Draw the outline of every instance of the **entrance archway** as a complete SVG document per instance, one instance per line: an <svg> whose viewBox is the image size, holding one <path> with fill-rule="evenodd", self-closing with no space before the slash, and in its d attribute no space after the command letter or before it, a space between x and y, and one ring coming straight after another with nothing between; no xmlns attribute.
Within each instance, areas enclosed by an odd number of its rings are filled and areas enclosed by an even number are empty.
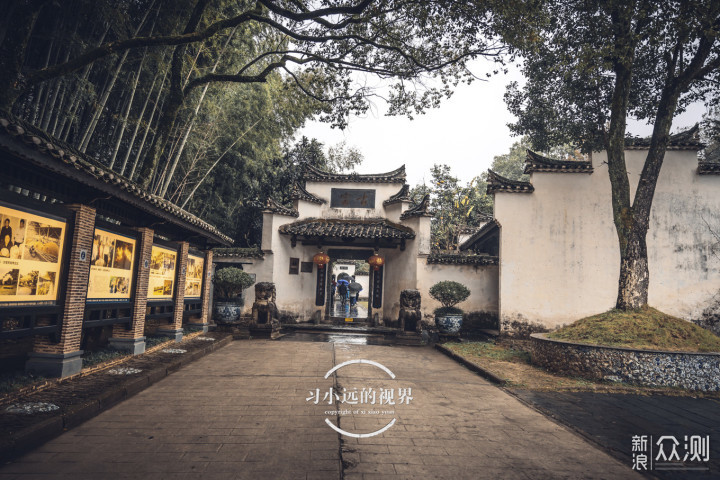
<svg viewBox="0 0 720 480"><path fill-rule="evenodd" d="M327 251L331 261L328 265L328 274L326 289L327 300L325 308L325 316L334 323L362 323L370 321L373 315L373 308L371 300L373 290L372 277L367 260L374 252L369 249L334 248ZM350 277L350 283L359 284L362 288L356 297L358 301L343 306L337 289L334 297L332 288L333 274L336 281L343 276ZM352 283L352 277L356 279ZM351 294L354 289L350 288Z"/></svg>

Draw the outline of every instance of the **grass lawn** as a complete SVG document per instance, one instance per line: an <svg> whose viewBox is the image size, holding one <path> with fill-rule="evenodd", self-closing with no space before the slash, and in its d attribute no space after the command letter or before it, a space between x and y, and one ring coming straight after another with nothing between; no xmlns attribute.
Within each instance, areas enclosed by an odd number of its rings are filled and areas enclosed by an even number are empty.
<svg viewBox="0 0 720 480"><path fill-rule="evenodd" d="M673 351L708 352L720 352L720 337L692 323L661 312L653 308L648 307L634 311L625 311L613 310L597 315L584 318L549 334L549 338L590 344L643 349L653 349Z"/></svg>

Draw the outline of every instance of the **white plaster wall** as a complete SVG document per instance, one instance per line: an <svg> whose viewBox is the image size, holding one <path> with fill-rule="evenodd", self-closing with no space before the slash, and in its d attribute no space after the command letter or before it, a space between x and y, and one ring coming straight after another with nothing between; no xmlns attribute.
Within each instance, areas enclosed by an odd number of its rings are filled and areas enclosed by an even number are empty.
<svg viewBox="0 0 720 480"><path fill-rule="evenodd" d="M619 251L612 213L609 178L605 152L593 154L594 174L533 173L531 180L536 190L532 194L495 193L495 217L501 226L500 243L500 312L502 321L515 319L539 322L553 327L611 309L616 300L619 271ZM668 151L659 179L652 210L648 244L651 282L648 303L661 310L688 319L698 316L720 287L719 260L709 252L715 240L704 221L720 229L720 177L696 175L697 159L693 151ZM633 197L647 151L626 151L629 178Z"/></svg>
<svg viewBox="0 0 720 480"><path fill-rule="evenodd" d="M494 265L483 266L461 265L427 264L427 258L418 258L417 263L418 274L417 287L421 294L422 310L423 315L432 315L434 310L442 305L431 297L429 293L430 288L437 282L449 280L458 282L466 286L471 293L467 300L456 306L466 312L485 312L498 313L498 266Z"/></svg>
<svg viewBox="0 0 720 480"><path fill-rule="evenodd" d="M402 184L381 184L346 182L312 182L308 181L305 188L310 193L328 202L321 205L312 204L308 202L299 202L299 207L300 218L341 218L348 219L379 218L387 216L382 202L388 199L402 188ZM375 209L355 208L330 208L331 192L332 188L341 189L375 189Z"/></svg>

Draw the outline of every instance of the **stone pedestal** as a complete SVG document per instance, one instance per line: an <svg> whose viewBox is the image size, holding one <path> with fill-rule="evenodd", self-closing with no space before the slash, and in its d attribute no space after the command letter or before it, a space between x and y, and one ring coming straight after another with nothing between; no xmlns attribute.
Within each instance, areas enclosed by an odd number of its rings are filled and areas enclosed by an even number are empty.
<svg viewBox="0 0 720 480"><path fill-rule="evenodd" d="M164 328L162 329L158 329L155 334L159 335L174 338L175 341L178 342L182 341L183 335L183 328L176 329L172 328Z"/></svg>
<svg viewBox="0 0 720 480"><path fill-rule="evenodd" d="M25 367L26 371L35 372L44 376L51 377L67 377L79 373L82 369L82 350L68 353L42 353L34 352L29 354Z"/></svg>
<svg viewBox="0 0 720 480"><path fill-rule="evenodd" d="M146 337L142 336L137 338L123 338L111 337L108 341L110 347L117 350L126 351L134 355L138 355L145 352L146 342L145 343Z"/></svg>

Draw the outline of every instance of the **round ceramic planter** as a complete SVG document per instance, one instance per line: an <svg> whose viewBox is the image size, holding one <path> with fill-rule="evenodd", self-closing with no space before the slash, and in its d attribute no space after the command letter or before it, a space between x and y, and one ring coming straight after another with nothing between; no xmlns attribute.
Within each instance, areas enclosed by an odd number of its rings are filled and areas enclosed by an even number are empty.
<svg viewBox="0 0 720 480"><path fill-rule="evenodd" d="M216 301L214 307L214 318L217 323L236 323L239 319L242 312L243 304L236 301Z"/></svg>
<svg viewBox="0 0 720 480"><path fill-rule="evenodd" d="M444 334L455 335L459 333L462 326L463 317L462 314L454 314L452 315L436 316L436 324L440 333Z"/></svg>

